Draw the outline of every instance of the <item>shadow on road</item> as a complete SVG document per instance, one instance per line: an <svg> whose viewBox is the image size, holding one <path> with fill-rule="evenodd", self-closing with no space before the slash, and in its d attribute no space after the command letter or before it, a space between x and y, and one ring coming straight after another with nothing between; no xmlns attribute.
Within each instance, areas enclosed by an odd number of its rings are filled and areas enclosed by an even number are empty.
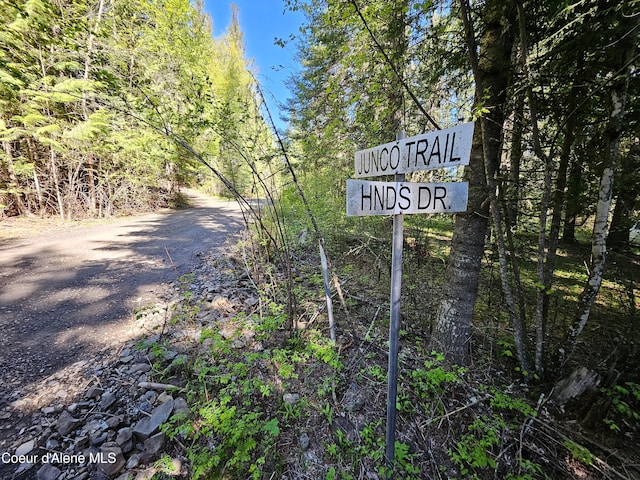
<svg viewBox="0 0 640 480"><path fill-rule="evenodd" d="M193 208L139 217L61 235L57 238L45 237L7 249L0 247L0 408L30 393L41 379L103 349L131 339L133 310L157 301L165 285L191 269L198 254L220 248L242 228L241 216L235 203L212 201L205 206L200 202Z"/></svg>

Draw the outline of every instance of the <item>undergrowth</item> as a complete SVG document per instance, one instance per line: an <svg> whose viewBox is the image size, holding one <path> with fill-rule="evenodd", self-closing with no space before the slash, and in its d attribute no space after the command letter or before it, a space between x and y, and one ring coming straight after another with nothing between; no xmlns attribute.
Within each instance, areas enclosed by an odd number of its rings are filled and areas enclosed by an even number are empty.
<svg viewBox="0 0 640 480"><path fill-rule="evenodd" d="M263 281L250 284L261 308L242 308L201 328L195 344L188 347L188 358L153 366L157 381L168 381L179 377L191 414L183 418L173 417L164 430L190 464L189 479L274 479L278 478L345 479L382 479L390 475L404 479L521 479L572 478L580 472L605 474L613 468L607 465L601 445L564 429L554 416L547 397L550 388L514 364L512 342L505 332L504 306L496 292L494 271L490 268L484 277L478 311L481 316L474 339L474 364L464 367L446 364L443 355L428 348L429 325L423 310L431 307L446 253L439 244L447 240L432 241L416 227L412 241L405 246L414 278L423 269L433 275L405 285L397 406L398 414L393 472L388 471L384 455L387 376L388 258L374 247L387 241L384 229L353 242L345 232L330 249L345 249L350 253L334 261L344 296L335 300L338 336L335 345L328 338L322 280L311 245L302 241L295 252L294 292L299 304L295 322L288 318L281 300L282 278L274 271L260 276ZM640 413L639 387L634 381L604 386L597 393L606 406L603 424L611 434L635 441ZM182 300L167 313L166 329L193 328L202 312L199 298L189 290L194 277L185 277L180 287ZM162 359L168 336L161 335L155 345L157 359ZM490 252L485 259L489 267L494 260ZM252 273L262 267L251 264Z"/></svg>
<svg viewBox="0 0 640 480"><path fill-rule="evenodd" d="M190 465L189 479L308 478L333 479L384 478L389 474L385 460L386 365L384 339L370 331L367 340L344 331L339 344L332 344L320 325L298 331L287 331L283 310L272 303L273 310L250 315L238 311L232 318L203 327L187 361L182 355L163 366L163 352L170 349L166 337L160 336L150 348L158 362L153 366L157 381L169 381L179 375L191 413L174 417L163 427L168 438L181 448ZM419 338L404 352L397 405L399 419L393 471L394 478L485 478L489 472L521 472L509 478L535 478L527 475L542 467L516 455L520 433L528 418L536 415L535 410L518 397L505 394L501 386L483 384L474 379L467 368L446 365L441 354L425 350ZM174 307L170 323L173 328L193 326L200 310L194 297L185 287L194 277L185 277L179 289L184 300ZM361 402L349 400L351 394L361 397Z"/></svg>

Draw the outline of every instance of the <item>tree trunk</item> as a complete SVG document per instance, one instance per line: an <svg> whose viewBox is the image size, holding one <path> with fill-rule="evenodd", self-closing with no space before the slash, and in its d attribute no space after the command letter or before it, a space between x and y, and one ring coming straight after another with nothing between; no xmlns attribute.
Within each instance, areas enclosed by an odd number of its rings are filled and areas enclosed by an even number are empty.
<svg viewBox="0 0 640 480"><path fill-rule="evenodd" d="M62 195L60 189L60 185L57 167L56 162L56 157L55 152L52 145L50 148L50 165L53 183L54 183L54 189L58 206L59 214L63 221L65 217L65 210Z"/></svg>
<svg viewBox="0 0 640 480"><path fill-rule="evenodd" d="M620 146L631 67L635 46L635 42L624 51L622 66L622 74L618 75L610 90L610 111L606 134L606 146L603 172L601 177L592 237L592 251L589 277L580 298L578 315L570 331L571 343L571 352L575 347L579 336L588 322L589 316L602 282L607 255L606 241L608 222L612 200L614 179L620 153ZM640 20L636 19L636 26ZM637 32L633 37L637 38Z"/></svg>
<svg viewBox="0 0 640 480"><path fill-rule="evenodd" d="M566 244L571 244L576 242L575 234L577 217L581 210L579 198L584 188L582 176L582 167L575 162L572 162L569 169L569 176L567 184L567 189L565 199L565 218L562 236L562 242Z"/></svg>
<svg viewBox="0 0 640 480"><path fill-rule="evenodd" d="M89 203L88 207L90 215L94 215L96 211L97 203L95 183L94 173L95 167L95 160L93 152L88 152L86 159L87 168L88 198ZM91 65L91 58L93 50L94 38L97 33L102 17L104 6L104 0L100 0L99 3L96 21L94 27L90 33L88 39L83 78L86 82L89 80ZM89 117L86 90L82 91L82 109L84 121L88 121Z"/></svg>
<svg viewBox="0 0 640 480"><path fill-rule="evenodd" d="M513 108L505 124L505 144L509 144L508 153L508 157L504 163L506 168L506 176L501 185L501 200L504 204L505 218L507 228L514 228L517 226L519 211L520 185L520 168L523 150L522 145L523 123L521 117L524 107L524 96L517 95L514 102Z"/></svg>
<svg viewBox="0 0 640 480"><path fill-rule="evenodd" d="M30 213L27 207L26 207L22 198L22 194L19 190L19 182L14 170L12 146L9 141L3 141L2 143L6 158L6 168L8 175L9 186L16 186L10 194L15 204L18 215L25 215Z"/></svg>
<svg viewBox="0 0 640 480"><path fill-rule="evenodd" d="M616 201L610 229L607 240L607 246L611 249L624 249L629 247L629 231L633 224L633 218L632 213L636 209L637 199L640 194L640 141L636 138L627 155L622 158L619 178L617 179L614 189Z"/></svg>
<svg viewBox="0 0 640 480"><path fill-rule="evenodd" d="M441 298L437 309L434 330L431 338L432 348L443 353L451 363L464 364L468 362L468 352L471 333L471 321L476 298L480 272L480 265L484 249L488 223L489 205L487 197L486 182L482 149L482 128L476 128L474 132L470 163L465 169L463 180L469 182L468 212L457 215Z"/></svg>
<svg viewBox="0 0 640 480"><path fill-rule="evenodd" d="M503 28L503 18L509 17L511 2L492 0L485 3L482 19L484 23L483 35L480 44L480 56L476 61L472 28L467 28L467 38L476 81L476 102L483 102L483 107L489 111L483 118L483 127L475 126L470 163L465 169L464 180L469 181L469 198L467 212L457 216L441 298L436 312L435 325L431 341L433 348L444 353L449 362L463 364L468 363L473 311L476 299L489 216L489 195L485 171L496 172L499 167L504 116L505 97L510 68L510 55L513 43L513 32ZM469 10L468 5L463 4L463 12ZM489 163L490 168L486 168L485 162Z"/></svg>

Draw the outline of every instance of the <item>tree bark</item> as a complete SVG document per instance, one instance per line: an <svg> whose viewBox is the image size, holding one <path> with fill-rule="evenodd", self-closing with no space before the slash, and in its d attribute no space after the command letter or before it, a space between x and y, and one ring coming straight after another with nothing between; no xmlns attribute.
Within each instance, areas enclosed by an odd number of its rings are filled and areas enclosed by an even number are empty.
<svg viewBox="0 0 640 480"><path fill-rule="evenodd" d="M582 167L575 162L571 162L569 170L569 174L565 199L565 219L563 227L562 242L566 244L571 244L576 242L575 234L577 217L581 210L579 198L584 189L584 183L582 177Z"/></svg>
<svg viewBox="0 0 640 480"><path fill-rule="evenodd" d="M467 28L467 36L476 84L476 102L489 112L483 115L482 126L477 125L474 133L470 163L465 169L464 179L469 182L469 199L467 212L457 216L441 298L436 312L435 325L431 340L433 348L444 353L448 362L462 364L468 363L473 311L476 299L489 216L489 191L486 172L497 172L500 160L506 91L511 63L510 58L514 37L511 29L504 29L503 19L513 16L513 3L491 0L484 5L481 20L485 23L480 44L480 54L476 60L472 29ZM469 11L469 5L463 4L462 12Z"/></svg>
<svg viewBox="0 0 640 480"><path fill-rule="evenodd" d="M480 273L480 266L484 248L489 216L489 207L482 149L482 130L477 127L474 132L470 163L465 169L463 180L469 182L468 212L457 215L441 298L436 312L435 325L431 340L432 348L444 353L448 362L459 364L468 364L469 344L471 333L471 322L476 299Z"/></svg>
<svg viewBox="0 0 640 480"><path fill-rule="evenodd" d="M633 56L635 51L635 40L624 52L621 69L615 72L617 76L610 90L610 111L606 134L606 146L603 172L600 181L599 192L592 236L592 247L589 277L580 298L578 314L570 330L571 352L575 349L578 338L586 326L594 303L603 279L607 253L606 242L608 223L613 194L614 179L620 154L620 146L628 92L629 81ZM635 19L636 27L640 20ZM631 37L637 38L637 33Z"/></svg>
<svg viewBox="0 0 640 480"><path fill-rule="evenodd" d="M607 240L607 245L609 249L614 249L621 250L629 247L629 231L633 224L633 218L632 213L636 208L638 196L640 195L640 141L636 138L628 153L622 158L619 179L617 179L614 188L616 200L609 233Z"/></svg>

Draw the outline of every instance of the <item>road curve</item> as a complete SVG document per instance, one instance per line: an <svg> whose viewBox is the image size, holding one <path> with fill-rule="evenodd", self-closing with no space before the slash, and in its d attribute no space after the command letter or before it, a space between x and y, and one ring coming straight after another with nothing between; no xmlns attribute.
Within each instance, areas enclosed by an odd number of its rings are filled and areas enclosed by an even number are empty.
<svg viewBox="0 0 640 480"><path fill-rule="evenodd" d="M125 218L97 226L55 229L47 234L27 239L0 241L0 408L20 389L76 361L89 358L92 353L127 340L133 318L132 310L152 303L160 292L164 283L172 281L195 265L196 255L222 247L242 230L242 217L237 203L218 200L193 192L188 192L193 205L189 208Z"/></svg>

